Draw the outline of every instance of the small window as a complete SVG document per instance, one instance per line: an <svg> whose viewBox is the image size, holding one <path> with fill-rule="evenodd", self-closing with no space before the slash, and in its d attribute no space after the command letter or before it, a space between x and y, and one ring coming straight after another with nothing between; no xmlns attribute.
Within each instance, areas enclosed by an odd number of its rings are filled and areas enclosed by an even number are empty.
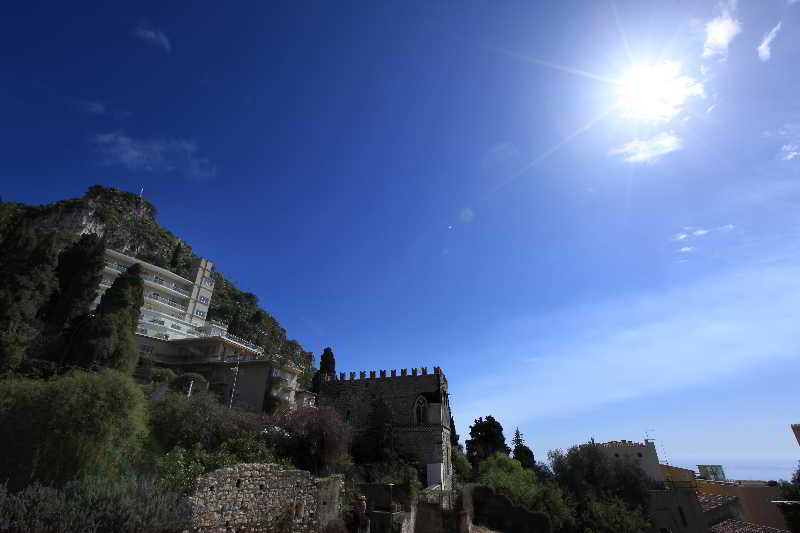
<svg viewBox="0 0 800 533"><path fill-rule="evenodd" d="M214 283L213 279L209 278L204 278L202 282L204 285L209 286L213 286L214 284Z"/></svg>
<svg viewBox="0 0 800 533"><path fill-rule="evenodd" d="M619 458L619 453L614 453L614 457L617 458Z"/></svg>
<svg viewBox="0 0 800 533"><path fill-rule="evenodd" d="M640 459L641 458L643 457L643 454L640 452L638 452L637 455Z"/></svg>
<svg viewBox="0 0 800 533"><path fill-rule="evenodd" d="M424 399L420 396L415 403L414 410L414 419L415 425L423 425L425 422L425 411L426 403Z"/></svg>
<svg viewBox="0 0 800 533"><path fill-rule="evenodd" d="M208 304L209 302L209 298L204 296L200 296L199 298L199 302L203 304Z"/></svg>
<svg viewBox="0 0 800 533"><path fill-rule="evenodd" d="M204 311L196 310L195 313L196 316L201 317L205 317L206 313Z"/></svg>

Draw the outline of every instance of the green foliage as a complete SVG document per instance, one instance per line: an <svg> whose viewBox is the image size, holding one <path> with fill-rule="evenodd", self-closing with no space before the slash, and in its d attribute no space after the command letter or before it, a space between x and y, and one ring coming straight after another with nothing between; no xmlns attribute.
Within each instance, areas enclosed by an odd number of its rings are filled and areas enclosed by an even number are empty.
<svg viewBox="0 0 800 533"><path fill-rule="evenodd" d="M0 289L0 371L13 370L21 364L32 341L40 334L41 324L37 317L40 311L56 289L57 283L54 271L56 260L56 234L39 231L27 223L17 225L7 233L6 237L0 245L3 251L0 255L0 278L2 282Z"/></svg>
<svg viewBox="0 0 800 533"><path fill-rule="evenodd" d="M208 381L202 374L191 372L186 372L172 379L169 383L171 389L176 392L185 394L189 391L189 386L193 381L192 390L195 393L206 390Z"/></svg>
<svg viewBox="0 0 800 533"><path fill-rule="evenodd" d="M217 449L225 440L248 437L261 433L267 424L267 419L262 415L234 410L230 410L218 402L214 395L205 391L200 391L188 397L184 394L169 394L162 400L153 405L151 412L151 427L154 435L163 448L169 450L176 446L188 448L198 444L207 450Z"/></svg>
<svg viewBox="0 0 800 533"><path fill-rule="evenodd" d="M451 461L457 480L464 482L471 481L473 472L471 464L462 450L458 447L451 447Z"/></svg>
<svg viewBox="0 0 800 533"><path fill-rule="evenodd" d="M68 335L69 339L66 350L66 363L86 368L105 367L116 369L130 374L135 370L139 357L139 353L134 336L138 321L143 298L143 289L140 264L135 263L115 279L113 284L103 295L93 315L78 321Z"/></svg>
<svg viewBox="0 0 800 533"><path fill-rule="evenodd" d="M342 420L334 409L326 407L301 407L290 411L285 410L274 413L270 418L270 426L278 430L272 432L272 442L279 455L290 459L297 468L311 471L314 475L323 476L332 473L346 460L351 441L351 427Z"/></svg>
<svg viewBox="0 0 800 533"><path fill-rule="evenodd" d="M175 372L172 369L159 367L155 367L150 370L150 375L153 382L160 383L167 383L172 381L176 376Z"/></svg>
<svg viewBox="0 0 800 533"><path fill-rule="evenodd" d="M125 471L139 452L146 433L146 401L141 391L130 378L117 372L107 370L99 373L75 372L51 381L11 380L0 382L0 442L4 443L4 453L0 455L0 479L7 479L11 488L17 490L33 482L59 486L80 476L97 474L117 475Z"/></svg>
<svg viewBox="0 0 800 533"><path fill-rule="evenodd" d="M570 496L575 502L579 522L584 529L595 532L633 532L642 530L636 528L646 520L645 510L649 500L647 477L638 464L632 461L618 459L611 461L596 443L592 443L572 447L565 453L559 450L551 451L549 455L554 475L557 482Z"/></svg>
<svg viewBox="0 0 800 533"><path fill-rule="evenodd" d="M534 456L532 450L527 446L525 444L523 437L518 428L516 428L514 436L512 439L512 447L513 445L512 457L521 463L524 469L525 468L533 469L536 465Z"/></svg>
<svg viewBox="0 0 800 533"><path fill-rule="evenodd" d="M800 462L798 462L798 468L794 473L790 482L782 481L778 484L781 491L782 499L789 501L800 501ZM789 506L783 505L780 508L783 514L789 529L792 533L800 533L800 506L794 505Z"/></svg>
<svg viewBox="0 0 800 533"><path fill-rule="evenodd" d="M524 468L518 461L501 452L499 452L480 463L477 479L478 483L491 487L498 493L506 496L513 502L530 510L541 512L549 516L552 524L556 530L573 524L575 519L573 510L569 504L562 489L553 483L539 481L532 470Z"/></svg>
<svg viewBox="0 0 800 533"><path fill-rule="evenodd" d="M62 490L37 484L29 485L24 490L14 493L9 492L5 485L0 485L0 530L10 533L68 533L72 532L121 533L164 533L182 530L177 514L177 495L153 480L129 477L114 478L90 478L68 483Z"/></svg>
<svg viewBox="0 0 800 533"><path fill-rule="evenodd" d="M52 334L58 334L77 317L87 314L97 295L97 290L102 277L102 271L104 267L104 259L105 245L101 238L94 234L84 234L79 240L63 249L58 257L58 263L55 271L58 282L58 289L54 294L45 313L48 332Z"/></svg>
<svg viewBox="0 0 800 533"><path fill-rule="evenodd" d="M479 462L494 455L495 453L499 452L507 454L511 452L506 443L503 433L502 425L490 415L484 420L482 417L475 420L474 424L470 428L470 438L466 442L466 449L467 457L476 469Z"/></svg>
<svg viewBox="0 0 800 533"><path fill-rule="evenodd" d="M215 450L205 450L200 444L196 444L190 448L176 447L159 459L157 464L158 472L164 484L179 493L189 493L194 490L197 478L201 475L223 467L241 463L276 463L276 457L271 449L262 438L252 437L228 440L224 442Z"/></svg>

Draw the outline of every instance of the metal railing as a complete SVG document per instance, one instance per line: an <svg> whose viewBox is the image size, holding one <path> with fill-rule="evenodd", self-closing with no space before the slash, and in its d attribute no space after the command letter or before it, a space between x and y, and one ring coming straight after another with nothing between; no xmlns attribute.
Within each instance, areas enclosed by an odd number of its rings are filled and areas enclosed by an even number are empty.
<svg viewBox="0 0 800 533"><path fill-rule="evenodd" d="M187 297L191 297L191 293L177 284L172 282L170 282L156 276L145 274L144 273L141 277L146 280L160 285L172 290L178 292Z"/></svg>
<svg viewBox="0 0 800 533"><path fill-rule="evenodd" d="M146 294L145 297L159 302L183 311L187 311L187 306L184 306L174 301L160 296L156 296L151 294Z"/></svg>

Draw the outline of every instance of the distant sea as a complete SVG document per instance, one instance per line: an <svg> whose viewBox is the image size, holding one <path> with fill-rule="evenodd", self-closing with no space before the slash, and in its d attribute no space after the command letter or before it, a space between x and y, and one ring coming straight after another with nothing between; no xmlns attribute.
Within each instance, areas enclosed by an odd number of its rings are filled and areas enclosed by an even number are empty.
<svg viewBox="0 0 800 533"><path fill-rule="evenodd" d="M721 464L727 478L735 480L789 480L797 469L800 456L800 451L797 459L779 460L719 460L715 461L683 459L671 460L670 465L697 471L697 464Z"/></svg>

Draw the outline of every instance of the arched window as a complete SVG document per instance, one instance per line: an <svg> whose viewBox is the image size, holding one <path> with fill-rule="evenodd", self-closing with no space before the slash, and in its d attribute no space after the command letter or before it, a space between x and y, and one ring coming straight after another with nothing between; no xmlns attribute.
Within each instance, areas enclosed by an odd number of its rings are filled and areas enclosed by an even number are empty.
<svg viewBox="0 0 800 533"><path fill-rule="evenodd" d="M426 402L423 397L419 397L415 402L413 414L414 418L414 425L423 425L425 422L425 418Z"/></svg>

